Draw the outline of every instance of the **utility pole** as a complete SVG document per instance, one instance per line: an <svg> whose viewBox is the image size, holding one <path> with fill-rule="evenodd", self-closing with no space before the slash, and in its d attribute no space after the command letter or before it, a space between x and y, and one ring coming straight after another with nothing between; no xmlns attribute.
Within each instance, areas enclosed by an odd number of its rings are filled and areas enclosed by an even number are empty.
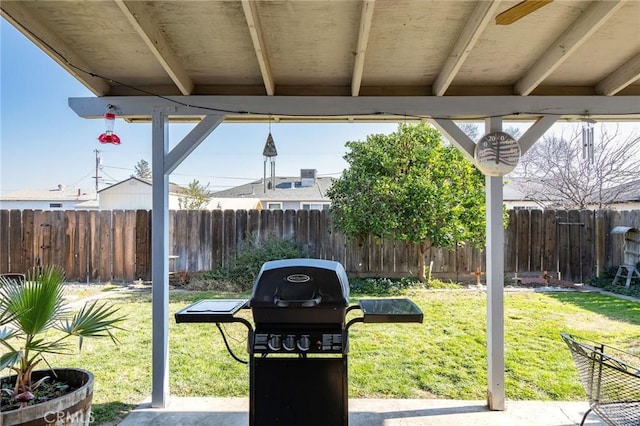
<svg viewBox="0 0 640 426"><path fill-rule="evenodd" d="M96 200L99 187L99 177L100 179L99 173L100 159L100 155L99 157L100 151L96 149L94 150L95 154L95 177L94 175L95 182Z"/></svg>

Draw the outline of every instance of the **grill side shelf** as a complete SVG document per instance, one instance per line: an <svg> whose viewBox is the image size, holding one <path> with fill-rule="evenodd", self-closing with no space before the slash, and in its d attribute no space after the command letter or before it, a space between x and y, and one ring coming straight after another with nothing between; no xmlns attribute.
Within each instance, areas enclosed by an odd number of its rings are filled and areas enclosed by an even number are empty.
<svg viewBox="0 0 640 426"><path fill-rule="evenodd" d="M423 323L423 313L411 300L404 298L399 299L363 299L359 301L359 306L363 313L362 322L367 323Z"/></svg>
<svg viewBox="0 0 640 426"><path fill-rule="evenodd" d="M239 319L233 316L240 310L248 307L248 299L206 299L194 303L176 312L175 317L176 323L222 323L239 322Z"/></svg>

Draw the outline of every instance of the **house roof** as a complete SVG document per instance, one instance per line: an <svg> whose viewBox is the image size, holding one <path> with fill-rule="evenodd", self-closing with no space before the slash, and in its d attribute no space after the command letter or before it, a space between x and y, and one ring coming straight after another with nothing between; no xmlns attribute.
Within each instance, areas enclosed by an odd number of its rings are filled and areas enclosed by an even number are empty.
<svg viewBox="0 0 640 426"><path fill-rule="evenodd" d="M264 182L262 179L222 191L216 192L211 195L215 198L258 198L263 201L330 201L326 196L326 192L333 182L334 178L330 177L317 177L314 184L310 186L302 186L300 177L276 177L275 189L267 188L266 193ZM267 177L267 187L270 183L270 179Z"/></svg>
<svg viewBox="0 0 640 426"><path fill-rule="evenodd" d="M640 201L640 179L636 179L614 187L607 190L607 193L611 194L614 198L614 202L635 202Z"/></svg>
<svg viewBox="0 0 640 426"><path fill-rule="evenodd" d="M92 189L68 188L62 187L52 189L26 189L15 191L1 197L0 200L5 201L87 201L96 199L96 191Z"/></svg>
<svg viewBox="0 0 640 426"><path fill-rule="evenodd" d="M114 188L127 182L133 181L137 181L150 187L153 185L150 181L133 176L130 177L100 190L97 192L100 193L110 190ZM169 194L182 194L185 190L184 188L176 184L170 183L169 186Z"/></svg>
<svg viewBox="0 0 640 426"><path fill-rule="evenodd" d="M228 121L287 120L326 120L330 118L301 112L299 101L306 96L328 97L327 113L340 120L403 120L396 105L388 104L388 111L378 110L350 114L348 108L338 112L334 98L415 96L451 100L439 113L451 118L462 115L455 103L462 95L476 98L487 109L483 96L547 97L595 96L606 100L640 95L640 1L611 1L572 0L552 1L529 14L521 13L526 4L518 0L490 1L413 0L183 1L90 1L62 0L45 2L5 0L0 3L2 15L97 96L110 97L103 102L118 106L117 97L212 95L272 97L291 97L291 104L279 111L255 103L260 115L235 106L233 100L219 104ZM523 119L563 111L529 104L530 111L499 111L501 117ZM630 111L628 103L621 109L608 108L603 117L639 119L640 110ZM122 107L117 113L128 120L149 119L151 115ZM501 18L514 5L517 9L515 22L504 24ZM204 116L208 111L195 109L194 116ZM184 100L190 106L199 106L195 99ZM600 118L591 108L583 113Z"/></svg>

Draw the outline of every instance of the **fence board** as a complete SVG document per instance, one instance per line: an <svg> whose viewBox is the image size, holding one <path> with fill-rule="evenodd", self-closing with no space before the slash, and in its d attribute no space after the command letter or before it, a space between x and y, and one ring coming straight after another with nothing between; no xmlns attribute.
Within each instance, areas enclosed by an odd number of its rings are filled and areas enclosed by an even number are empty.
<svg viewBox="0 0 640 426"><path fill-rule="evenodd" d="M124 264L125 260L124 253L124 211L120 210L114 210L111 217L112 223L112 236L113 240L112 251L113 255L112 268L112 279L117 282L122 282L124 279Z"/></svg>
<svg viewBox="0 0 640 426"><path fill-rule="evenodd" d="M312 251L309 242L309 210L300 210L295 213L295 227L294 231L295 235L295 241L304 251L310 255L312 255Z"/></svg>
<svg viewBox="0 0 640 426"><path fill-rule="evenodd" d="M285 210L284 212L282 234L283 238L287 239L296 240L295 229L296 231L296 211L292 210Z"/></svg>
<svg viewBox="0 0 640 426"><path fill-rule="evenodd" d="M596 272L595 240L596 228L595 215L595 211L581 211L582 222L584 223L583 243L582 247L583 247L582 257L580 261L581 263L581 269L583 272L582 282L587 282L587 277L594 277Z"/></svg>
<svg viewBox="0 0 640 426"><path fill-rule="evenodd" d="M76 258L77 264L76 276L78 281L82 281L89 282L88 271L88 266L89 244L90 244L88 228L89 224L89 216L88 211L77 211L77 254Z"/></svg>
<svg viewBox="0 0 640 426"><path fill-rule="evenodd" d="M242 248L246 241L248 236L247 233L247 210L235 210L236 220L235 224L236 238L236 245L238 249Z"/></svg>
<svg viewBox="0 0 640 426"><path fill-rule="evenodd" d="M50 226L51 233L51 264L63 267L65 266L66 252L67 248L65 244L66 234L65 211L51 211L51 228Z"/></svg>
<svg viewBox="0 0 640 426"><path fill-rule="evenodd" d="M8 210L0 210L0 273L6 273L11 272L9 265L9 251L11 246L9 237L10 233L10 215Z"/></svg>
<svg viewBox="0 0 640 426"><path fill-rule="evenodd" d="M224 242L223 246L224 248L224 254L223 256L227 264L229 260L235 259L237 249L236 234L236 218L235 211L231 210L224 210L223 222L224 228L223 234Z"/></svg>
<svg viewBox="0 0 640 426"><path fill-rule="evenodd" d="M557 269L560 278L564 279L568 269L569 257L569 236L568 215L568 211L556 211L556 218L557 220L556 225Z"/></svg>
<svg viewBox="0 0 640 426"><path fill-rule="evenodd" d="M182 271L188 271L188 250L187 246L188 242L188 224L187 220L188 216L187 211L173 211L170 215L173 219L172 223L174 224L173 235L173 243L169 255L172 256L178 256L173 261L171 272Z"/></svg>
<svg viewBox="0 0 640 426"><path fill-rule="evenodd" d="M526 209L516 210L517 232L517 238L515 243L517 255L517 264L516 268L518 272L530 270L530 252L529 248L530 246L530 211Z"/></svg>
<svg viewBox="0 0 640 426"><path fill-rule="evenodd" d="M186 223L187 223L185 232L186 238L185 248L186 252L186 264L185 271L200 271L200 249L199 245L200 243L201 221L200 210L188 210L186 213Z"/></svg>
<svg viewBox="0 0 640 426"><path fill-rule="evenodd" d="M207 270L211 270L215 267L212 264L212 245L211 247L212 240L211 236L212 236L211 220L212 216L210 211L200 211L200 227L198 249L200 255L199 260L199 271Z"/></svg>
<svg viewBox="0 0 640 426"><path fill-rule="evenodd" d="M504 268L505 272L515 272L517 263L517 233L518 229L516 212L512 210L508 212L508 226L504 231Z"/></svg>
<svg viewBox="0 0 640 426"><path fill-rule="evenodd" d="M100 217L100 228L98 229L100 250L103 255L101 257L99 263L99 280L102 282L108 282L112 280L112 236L111 229L112 231L111 218L111 211L101 211L99 215Z"/></svg>
<svg viewBox="0 0 640 426"><path fill-rule="evenodd" d="M307 238L309 251L312 257L321 258L322 244L321 246L322 237L320 233L321 231L321 225L320 210L310 210L308 213L308 234Z"/></svg>
<svg viewBox="0 0 640 426"><path fill-rule="evenodd" d="M65 244L66 248L65 253L65 261L63 265L65 269L65 275L67 280L78 281L77 248L78 244L77 225L77 213L74 211L64 211L66 228L65 237Z"/></svg>
<svg viewBox="0 0 640 426"><path fill-rule="evenodd" d="M9 261L11 269L11 272L21 272L25 271L25 263L23 245L22 216L20 210L11 210L9 213L9 221L10 225L9 232Z"/></svg>
<svg viewBox="0 0 640 426"><path fill-rule="evenodd" d="M611 232L615 227L623 225L620 212L616 211L608 211L607 217L608 217L606 232L607 238L607 251L609 254L607 261L607 265L611 267L622 264L623 260L619 241L622 239L620 235L612 235Z"/></svg>
<svg viewBox="0 0 640 426"><path fill-rule="evenodd" d="M135 246L135 260L136 264L135 275L137 279L142 279L146 281L151 280L151 214L146 210L136 210L136 229L135 233L136 237Z"/></svg>
<svg viewBox="0 0 640 426"><path fill-rule="evenodd" d="M543 243L542 269L550 274L558 274L556 257L557 253L556 236L556 212L552 210L547 210L543 212L543 234L544 236Z"/></svg>
<svg viewBox="0 0 640 426"><path fill-rule="evenodd" d="M136 248L135 244L136 228L136 212L132 210L128 211L125 211L124 226L124 245L123 249L124 253L123 280L129 282L135 279L136 266L135 264Z"/></svg>
<svg viewBox="0 0 640 426"><path fill-rule="evenodd" d="M247 213L247 231L252 237L256 239L256 241L260 241L264 239L264 236L262 235L260 223L261 213L259 210L249 210Z"/></svg>
<svg viewBox="0 0 640 426"><path fill-rule="evenodd" d="M213 210L211 216L211 264L213 269L225 265L224 248L223 250L224 244L224 212L221 210Z"/></svg>
<svg viewBox="0 0 640 426"><path fill-rule="evenodd" d="M24 265L25 271L30 269L36 266L36 258L38 255L37 251L34 252L35 248L33 243L34 239L34 210L24 210L22 213L22 224L23 232L21 245L22 244L24 252Z"/></svg>
<svg viewBox="0 0 640 426"><path fill-rule="evenodd" d="M263 241L267 240L272 237L272 231L273 227L272 225L273 219L272 210L267 209L263 209L259 211L259 230L262 242Z"/></svg>
<svg viewBox="0 0 640 426"><path fill-rule="evenodd" d="M542 210L530 210L530 246L529 267L531 271L543 271L542 263L544 242L543 214Z"/></svg>
<svg viewBox="0 0 640 426"><path fill-rule="evenodd" d="M99 281L100 261L102 255L100 241L100 235L99 231L100 227L100 221L101 217L98 211L89 211L89 233L91 252L89 259L89 263L90 277L91 281Z"/></svg>

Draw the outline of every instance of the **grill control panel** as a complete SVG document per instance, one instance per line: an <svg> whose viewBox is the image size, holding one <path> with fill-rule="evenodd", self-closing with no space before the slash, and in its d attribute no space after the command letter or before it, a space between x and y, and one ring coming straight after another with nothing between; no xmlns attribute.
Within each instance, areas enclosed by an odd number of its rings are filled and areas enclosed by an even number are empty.
<svg viewBox="0 0 640 426"><path fill-rule="evenodd" d="M346 333L340 330L321 331L317 330L256 330L253 342L253 353L341 353L345 352L346 346Z"/></svg>

